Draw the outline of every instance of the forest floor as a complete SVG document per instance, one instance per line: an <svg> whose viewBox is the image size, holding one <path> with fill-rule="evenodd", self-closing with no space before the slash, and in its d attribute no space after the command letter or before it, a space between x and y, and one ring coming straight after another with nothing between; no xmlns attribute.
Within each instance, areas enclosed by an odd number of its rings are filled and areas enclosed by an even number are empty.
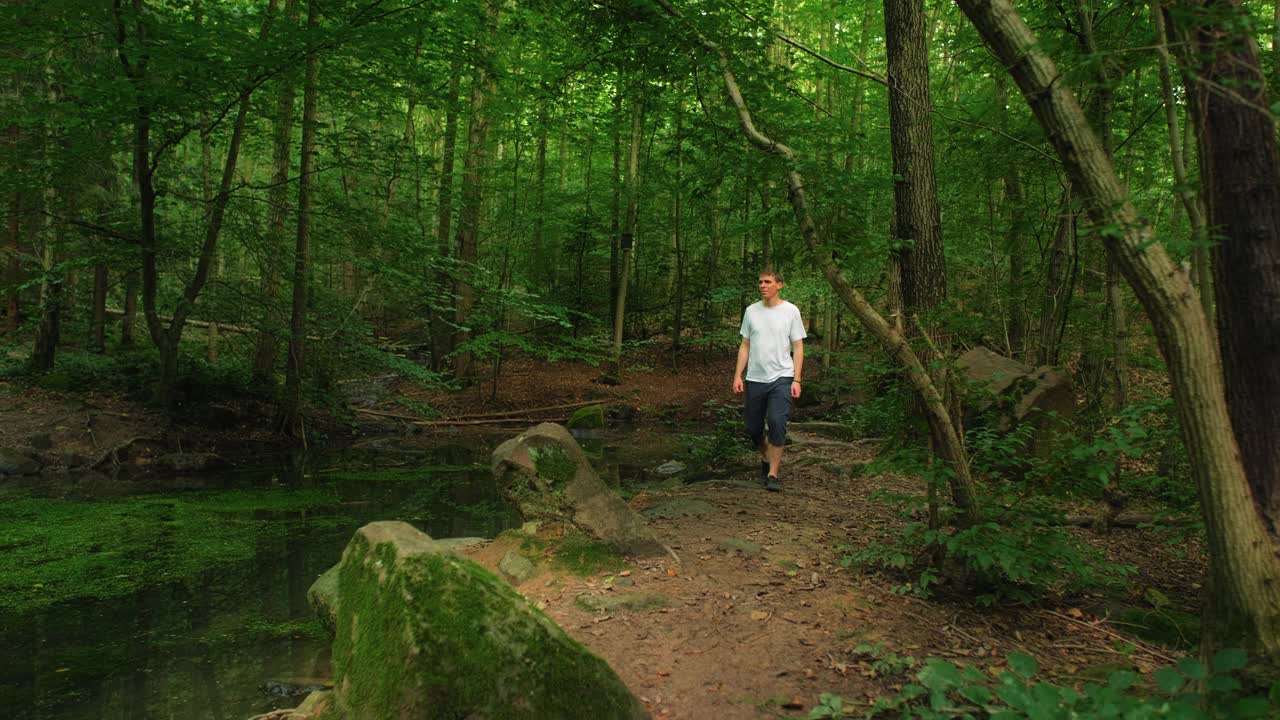
<svg viewBox="0 0 1280 720"><path fill-rule="evenodd" d="M864 711L878 695L891 694L912 680L926 658L942 658L995 673L1012 651L1036 656L1043 675L1068 684L1105 681L1109 673L1126 668L1146 673L1174 662L1182 653L1136 637L1124 619L1167 614L1171 621L1196 616L1206 558L1194 541L1173 547L1147 531L1117 528L1104 535L1085 529L1071 531L1103 552L1106 562L1132 566L1136 573L1106 590L1062 597L1033 606L982 608L961 588L939 587L938 599L921 599L891 590L900 581L866 574L842 566L841 558L907 522L872 497L878 491L924 494L921 478L860 471L877 454L877 441L841 442L794 431L784 462L785 492L769 494L754 480L755 460L748 451L720 479L635 495L631 506L647 514L658 536L678 556L632 561L624 567L581 576L547 558L518 590L611 666L658 718L746 718L806 716L824 692L837 694ZM732 357L686 363L676 372L658 362L632 367L623 386L597 385L598 367L558 364L553 374L533 360L508 364L495 398L476 388L473 397L422 393L417 399L448 415L503 408L540 407L609 397L666 420L706 423L717 405L737 404L730 390ZM510 551L530 553L527 538L508 534L474 552L475 559L493 570ZM645 603L655 592L666 606L647 610L625 609L628 599ZM620 601L616 610L586 609ZM873 655L857 648L881 644Z"/></svg>
<svg viewBox="0 0 1280 720"><path fill-rule="evenodd" d="M921 479L894 475L863 475L852 471L875 456L875 443L838 443L795 432L785 460L785 492L767 493L753 480L749 457L733 478L685 485L673 491L637 494L631 505L649 512L657 536L679 556L633 561L625 569L580 576L544 562L539 573L516 588L570 634L607 661L657 718L748 718L804 716L825 692L843 696L848 707L867 709L878 695L893 693L912 679L926 658L942 658L997 673L1010 652L1030 653L1039 660L1042 675L1065 683L1102 682L1115 670L1130 669L1146 673L1173 662L1181 654L1135 637L1108 613L1136 603L1154 588L1192 613L1205 560L1198 548L1161 546L1141 531L1120 529L1088 540L1104 550L1108 560L1138 567L1130 587L1026 607L980 608L957 597L925 600L891 591L892 581L844 568L841 557L903 523L888 508L869 499L876 490L923 493ZM615 598L653 592L670 603L652 610L590 610ZM522 546L519 536L504 536L474 553L476 560L493 569L507 552ZM883 643L876 656L855 649Z"/></svg>
<svg viewBox="0 0 1280 720"><path fill-rule="evenodd" d="M714 480L639 493L631 501L676 556L630 560L625 566L581 576L547 558L518 590L587 647L605 659L657 718L805 717L823 692L837 694L859 709L909 683L926 658L943 658L990 672L1002 666L1009 652L1026 652L1038 658L1042 675L1069 684L1100 680L1119 668L1148 672L1174 661L1182 653L1136 636L1128 621L1134 614L1196 617L1206 558L1194 540L1173 547L1145 530L1117 528L1104 535L1080 528L1076 536L1100 549L1108 562L1133 566L1137 571L1122 584L1026 606L985 608L976 606L964 588L942 585L936 598L922 599L891 589L902 581L843 567L842 558L907 522L871 497L878 490L921 495L925 484L918 477L863 472L878 450L876 441L840 442L795 431L784 461L785 493L766 493L754 479L754 457L746 451ZM506 363L496 395L485 382L457 393L399 390L412 407L428 406L444 419L511 411L517 428L542 419L563 419L567 412L537 413L523 410L606 399L621 409L624 421L698 428L714 422L716 408L737 403L730 391L732 355L691 359L676 371L659 357L633 359L622 386L598 384L599 367L518 359ZM107 394L72 395L0 383L0 445L25 445L48 434L54 448L98 457L132 438L164 437L169 448L201 425L200 411L188 412L189 428L168 415ZM508 533L474 551L475 560L493 569L511 549L529 553L527 538ZM585 609L619 596L653 592L666 604L650 610ZM262 422L229 423L217 437L223 443L267 442ZM385 433L398 420L366 414L361 434ZM857 648L879 646L873 654Z"/></svg>

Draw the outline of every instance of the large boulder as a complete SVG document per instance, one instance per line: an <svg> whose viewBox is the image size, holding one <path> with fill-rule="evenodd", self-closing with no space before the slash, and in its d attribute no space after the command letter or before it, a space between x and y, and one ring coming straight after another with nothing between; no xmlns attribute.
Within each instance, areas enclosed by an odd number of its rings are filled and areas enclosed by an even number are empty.
<svg viewBox="0 0 1280 720"><path fill-rule="evenodd" d="M461 718L483 719L584 717L629 719L648 717L644 708L604 661L590 653L506 584L471 561L443 550L429 537L404 522L374 522L360 529L348 544L339 567L337 633L333 647L334 687L332 709L324 717L358 720Z"/></svg>
<svg viewBox="0 0 1280 720"><path fill-rule="evenodd" d="M33 475L38 473L40 469L40 463L21 451L13 448L0 447L0 475Z"/></svg>
<svg viewBox="0 0 1280 720"><path fill-rule="evenodd" d="M322 626L328 631L331 636L335 634L338 611L338 580L340 565L335 565L319 577L310 587L306 596L308 604L316 614Z"/></svg>
<svg viewBox="0 0 1280 720"><path fill-rule="evenodd" d="M1074 391L1068 374L1047 366L1033 368L984 347L975 347L962 355L956 362L973 389L966 396L966 411L969 423L984 415L991 419L1000 430L1009 431L1015 428L1031 425L1029 451L1042 458L1053 449L1055 433L1065 430L1067 421L1075 416L1077 408Z"/></svg>
<svg viewBox="0 0 1280 720"><path fill-rule="evenodd" d="M565 428L553 423L543 423L503 443L492 453L492 470L500 490L516 507L526 521L551 521L568 523L625 553L637 555L654 555L663 553L664 549L640 516L629 508L599 477L589 463L582 449Z"/></svg>

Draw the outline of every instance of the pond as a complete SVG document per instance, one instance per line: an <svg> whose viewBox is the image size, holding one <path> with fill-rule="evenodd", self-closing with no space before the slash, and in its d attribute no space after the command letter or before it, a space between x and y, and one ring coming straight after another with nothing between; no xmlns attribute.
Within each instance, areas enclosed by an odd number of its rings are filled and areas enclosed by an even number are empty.
<svg viewBox="0 0 1280 720"><path fill-rule="evenodd" d="M253 467L203 477L145 481L67 478L22 484L0 481L0 707L14 720L57 720L182 718L240 720L279 707L294 707L302 698L288 695L329 676L328 640L306 603L306 592L316 577L334 564L355 529L373 520L405 519L434 537L491 537L520 521L498 496L488 468L489 453L506 435L463 434L414 442L399 438L374 441L338 455L321 453L278 458ZM639 447L624 435L591 439L601 475L629 484L645 480L645 471L677 452L674 436L650 438Z"/></svg>

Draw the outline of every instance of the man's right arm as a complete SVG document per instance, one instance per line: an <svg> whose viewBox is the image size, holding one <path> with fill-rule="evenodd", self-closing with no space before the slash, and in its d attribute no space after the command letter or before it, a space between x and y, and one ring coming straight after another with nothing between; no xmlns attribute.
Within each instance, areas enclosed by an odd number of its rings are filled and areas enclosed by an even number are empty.
<svg viewBox="0 0 1280 720"><path fill-rule="evenodd" d="M748 361L750 344L748 338L743 338L738 349L736 365L733 383L733 389L734 393L742 393L744 390L743 375Z"/></svg>

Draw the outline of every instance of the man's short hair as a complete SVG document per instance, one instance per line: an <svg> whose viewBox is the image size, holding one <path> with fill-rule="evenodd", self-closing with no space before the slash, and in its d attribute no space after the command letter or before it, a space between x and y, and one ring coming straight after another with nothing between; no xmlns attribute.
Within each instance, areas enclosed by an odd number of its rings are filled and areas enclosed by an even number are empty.
<svg viewBox="0 0 1280 720"><path fill-rule="evenodd" d="M758 277L771 276L777 284L784 284L784 280L781 273L772 268L767 267L758 272Z"/></svg>

